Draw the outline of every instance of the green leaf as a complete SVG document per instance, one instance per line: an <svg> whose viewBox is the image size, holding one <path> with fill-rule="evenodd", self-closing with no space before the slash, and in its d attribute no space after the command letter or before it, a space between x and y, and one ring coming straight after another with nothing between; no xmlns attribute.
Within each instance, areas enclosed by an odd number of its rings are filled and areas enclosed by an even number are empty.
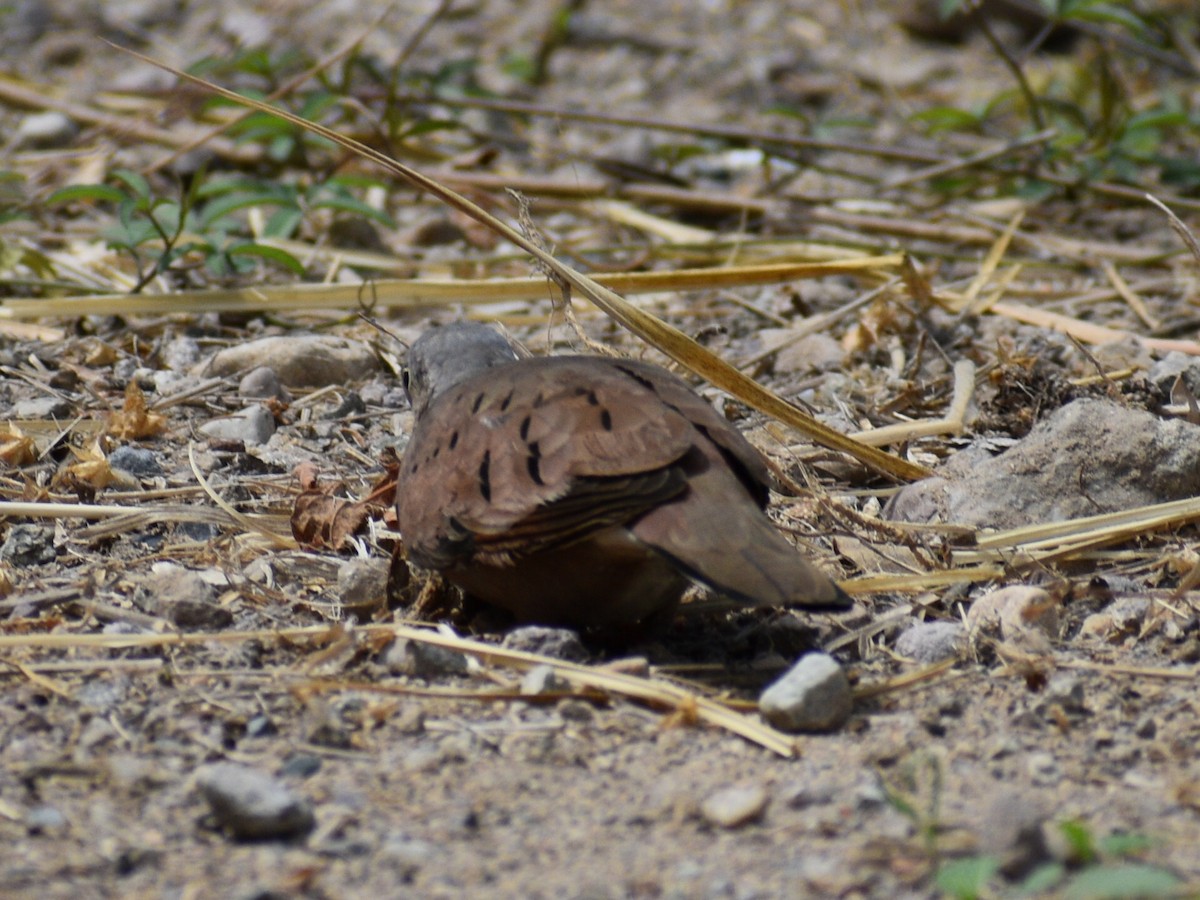
<svg viewBox="0 0 1200 900"><path fill-rule="evenodd" d="M1153 842L1149 836L1137 832L1129 833L1116 832L1103 838L1098 842L1098 849L1103 856L1110 857L1125 857L1144 852L1152 846Z"/></svg>
<svg viewBox="0 0 1200 900"><path fill-rule="evenodd" d="M349 213L371 219L391 228L395 227L394 221L388 214L356 198L348 196L327 196L312 204L313 209L326 208Z"/></svg>
<svg viewBox="0 0 1200 900"><path fill-rule="evenodd" d="M79 201L86 201L119 203L127 198L126 194L117 188L107 184L80 184L66 187L52 193L46 200L47 206L54 206Z"/></svg>
<svg viewBox="0 0 1200 900"><path fill-rule="evenodd" d="M236 211L252 207L289 205L296 206L295 196L281 195L273 190L253 193L232 193L205 204L199 214L199 221L202 228L209 227L218 220Z"/></svg>
<svg viewBox="0 0 1200 900"><path fill-rule="evenodd" d="M263 236L271 238L289 238L293 236L303 219L303 211L297 206L279 208L268 218L263 227Z"/></svg>
<svg viewBox="0 0 1200 900"><path fill-rule="evenodd" d="M936 887L958 900L974 900L982 895L988 883L996 873L999 867L999 859L989 856L978 856L947 862L940 867L935 878Z"/></svg>
<svg viewBox="0 0 1200 900"><path fill-rule="evenodd" d="M1066 820L1058 824L1058 828L1070 847L1072 860L1087 864L1096 858L1096 849L1091 831L1084 823L1078 820Z"/></svg>
<svg viewBox="0 0 1200 900"><path fill-rule="evenodd" d="M1063 4L1060 13L1062 19L1067 21L1074 20L1117 24L1135 33L1142 33L1146 27L1145 22L1128 8L1102 0L1075 0Z"/></svg>
<svg viewBox="0 0 1200 900"><path fill-rule="evenodd" d="M1179 877L1164 869L1144 864L1127 863L1111 866L1096 866L1085 869L1072 879L1064 894L1065 900L1129 900L1133 898L1150 898L1175 896L1181 884Z"/></svg>
<svg viewBox="0 0 1200 900"><path fill-rule="evenodd" d="M910 116L910 121L924 124L928 126L930 132L975 130L982 124L982 117L974 112L954 107L944 106L939 106L920 111Z"/></svg>
<svg viewBox="0 0 1200 900"><path fill-rule="evenodd" d="M1065 877L1066 869L1061 863L1052 862L1037 866L1024 880L1019 887L1019 894L1025 896L1042 895L1061 883Z"/></svg>
<svg viewBox="0 0 1200 900"><path fill-rule="evenodd" d="M251 256L275 263L289 270L294 274L302 276L305 272L304 266L295 256L281 249L258 243L245 243L235 245L226 251L230 257L241 256Z"/></svg>
<svg viewBox="0 0 1200 900"><path fill-rule="evenodd" d="M115 180L125 184L135 196L148 202L153 197L148 181L139 173L126 169L114 170L111 177Z"/></svg>

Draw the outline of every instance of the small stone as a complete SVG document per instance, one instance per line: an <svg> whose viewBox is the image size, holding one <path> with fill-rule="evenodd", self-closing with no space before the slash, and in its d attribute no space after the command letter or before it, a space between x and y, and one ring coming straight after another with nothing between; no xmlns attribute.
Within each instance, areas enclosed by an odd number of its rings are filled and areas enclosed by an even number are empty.
<svg viewBox="0 0 1200 900"><path fill-rule="evenodd" d="M317 773L322 768L322 761L320 757L310 753L296 752L289 756L284 762L280 769L280 775L284 777L294 777L305 779Z"/></svg>
<svg viewBox="0 0 1200 900"><path fill-rule="evenodd" d="M236 838L246 840L284 839L306 834L315 824L314 815L308 803L273 776L249 767L232 763L218 763L204 766L197 775L197 784L221 826Z"/></svg>
<svg viewBox="0 0 1200 900"><path fill-rule="evenodd" d="M159 463L157 454L150 450L138 447L124 445L117 448L109 455L108 460L110 466L124 471L139 478L151 478L163 475L163 471Z"/></svg>
<svg viewBox="0 0 1200 900"><path fill-rule="evenodd" d="M949 621L919 621L913 623L897 638L895 648L897 653L921 663L930 664L956 655L961 651L965 635L962 623Z"/></svg>
<svg viewBox="0 0 1200 900"><path fill-rule="evenodd" d="M66 829L67 820L64 814L54 806L42 805L29 810L26 814L24 820L27 831L32 835L50 835L60 833Z"/></svg>
<svg viewBox="0 0 1200 900"><path fill-rule="evenodd" d="M216 590L200 572L169 563L161 563L154 566L150 575L139 586L137 597L140 604L149 611L165 617L182 630L216 630L227 627L233 623L233 612L219 604Z"/></svg>
<svg viewBox="0 0 1200 900"><path fill-rule="evenodd" d="M177 373L186 372L195 366L203 356L199 343L195 338L183 336L172 340L166 344L162 351L162 363L168 369Z"/></svg>
<svg viewBox="0 0 1200 900"><path fill-rule="evenodd" d="M523 677L521 683L521 694L526 695L539 695L566 691L570 689L569 683L557 675L553 667L547 664L533 666Z"/></svg>
<svg viewBox="0 0 1200 900"><path fill-rule="evenodd" d="M53 530L40 525L24 524L11 524L6 537L0 547L0 560L9 564L16 568L23 568L52 563L56 560L57 554L53 542Z"/></svg>
<svg viewBox="0 0 1200 900"><path fill-rule="evenodd" d="M1057 638L1059 626L1059 605L1048 592L1040 588L1026 585L1013 585L988 592L973 601L966 618L966 630L973 639L977 634L999 635L1005 641L1039 640Z"/></svg>
<svg viewBox="0 0 1200 900"><path fill-rule="evenodd" d="M262 400L274 399L285 403L291 400L291 395L283 385L275 371L267 366L259 366L244 375L240 381L238 390L239 396L245 399Z"/></svg>
<svg viewBox="0 0 1200 900"><path fill-rule="evenodd" d="M1066 713L1078 713L1085 712L1084 703L1085 692L1083 682L1077 675L1070 673L1058 673L1051 678L1045 690L1044 701L1047 706L1058 706Z"/></svg>
<svg viewBox="0 0 1200 900"><path fill-rule="evenodd" d="M266 443L274 433L276 428L274 416L266 407L260 404L256 404L226 416L210 420L199 427L200 433L213 440L240 442L246 446L253 446Z"/></svg>
<svg viewBox="0 0 1200 900"><path fill-rule="evenodd" d="M506 634L501 645L507 649L535 654L572 662L585 662L590 656L582 643L577 632L570 629L539 626L523 626L515 629Z"/></svg>
<svg viewBox="0 0 1200 900"><path fill-rule="evenodd" d="M1033 752L1026 758L1026 768L1029 775L1035 785L1046 787L1054 785L1061 781L1062 775L1061 769L1056 759L1048 752Z"/></svg>
<svg viewBox="0 0 1200 900"><path fill-rule="evenodd" d="M358 614L369 614L374 611L385 608L387 604L387 589L390 564L389 560L380 558L356 558L345 561L339 568L337 575L337 589L340 602L346 608Z"/></svg>
<svg viewBox="0 0 1200 900"><path fill-rule="evenodd" d="M73 138L77 131L74 121L64 114L56 111L48 111L24 116L9 141L11 147L51 148L64 146Z"/></svg>
<svg viewBox="0 0 1200 900"><path fill-rule="evenodd" d="M1134 726L1134 733L1137 737L1149 740L1154 738L1157 734L1157 725L1156 721L1152 715L1147 714L1140 718Z"/></svg>
<svg viewBox="0 0 1200 900"><path fill-rule="evenodd" d="M13 406L11 417L19 420L34 419L61 419L72 415L74 406L70 401L54 396L41 396L34 398L19 400Z"/></svg>
<svg viewBox="0 0 1200 900"><path fill-rule="evenodd" d="M776 357L775 370L779 373L837 370L843 367L847 353L839 341L821 331L804 337L781 350Z"/></svg>
<svg viewBox="0 0 1200 900"><path fill-rule="evenodd" d="M759 820L764 814L768 804L767 792L760 785L746 787L733 786L720 789L706 797L700 805L700 814L709 824L726 829L735 829Z"/></svg>
<svg viewBox="0 0 1200 900"><path fill-rule="evenodd" d="M785 731L831 731L841 726L849 716L852 708L850 685L844 671L834 659L826 654L812 653L801 658L793 668L766 689L760 697L759 710L771 724Z"/></svg>
<svg viewBox="0 0 1200 900"><path fill-rule="evenodd" d="M465 674L469 667L467 657L461 653L421 641L417 641L404 638L395 638L384 652L383 663L391 674L417 677L426 679L453 676Z"/></svg>

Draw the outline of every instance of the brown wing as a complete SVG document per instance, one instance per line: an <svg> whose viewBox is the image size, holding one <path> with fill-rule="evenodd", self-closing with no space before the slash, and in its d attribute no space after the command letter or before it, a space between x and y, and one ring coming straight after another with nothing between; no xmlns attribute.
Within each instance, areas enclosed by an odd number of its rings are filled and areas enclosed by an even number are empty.
<svg viewBox="0 0 1200 900"><path fill-rule="evenodd" d="M462 383L434 401L420 419L404 459L398 492L398 519L411 557L419 564L439 569L478 555L492 564L576 539L600 527L633 519L686 489L686 477L672 465L687 453L697 436L687 416L663 401L650 379L634 377L618 363L593 357L553 357L517 362Z"/></svg>
<svg viewBox="0 0 1200 900"><path fill-rule="evenodd" d="M662 368L648 363L632 361L611 361L610 365L625 372L632 378L637 379L657 394L664 404L677 411L714 444L724 460L734 472L760 508L767 508L771 478L769 470L760 452L706 400L695 392L687 383Z"/></svg>

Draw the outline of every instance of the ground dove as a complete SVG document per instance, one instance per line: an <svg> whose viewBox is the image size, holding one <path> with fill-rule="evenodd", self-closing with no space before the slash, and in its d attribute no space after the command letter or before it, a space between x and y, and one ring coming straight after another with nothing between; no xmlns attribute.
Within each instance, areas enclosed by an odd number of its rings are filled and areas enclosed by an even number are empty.
<svg viewBox="0 0 1200 900"><path fill-rule="evenodd" d="M397 493L398 522L411 563L436 571L474 597L508 611L521 621L619 631L654 628L670 620L684 591L693 580L747 606L847 607L851 601L831 580L801 557L766 517L769 474L761 455L716 410L681 380L660 367L642 362L592 356L518 357L508 340L487 326L463 322L429 330L410 348L406 385L417 421L402 464Z"/></svg>

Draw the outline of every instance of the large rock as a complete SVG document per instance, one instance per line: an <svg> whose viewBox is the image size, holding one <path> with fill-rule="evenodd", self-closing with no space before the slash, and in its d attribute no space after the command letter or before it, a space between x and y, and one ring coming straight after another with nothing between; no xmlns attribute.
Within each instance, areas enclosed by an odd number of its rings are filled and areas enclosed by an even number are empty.
<svg viewBox="0 0 1200 900"><path fill-rule="evenodd" d="M202 368L203 374L221 376L243 373L262 366L271 367L282 384L288 387L321 387L333 384L340 385L358 381L376 370L378 363L369 346L361 342L330 335L290 335L264 338L222 349Z"/></svg>
<svg viewBox="0 0 1200 900"><path fill-rule="evenodd" d="M1007 451L994 457L965 452L950 460L938 475L907 486L894 497L884 513L891 519L914 522L941 522L1002 529L1089 516L1200 495L1200 428L1178 419L1165 420L1142 410L1130 409L1105 400L1077 400L1057 410Z"/></svg>

